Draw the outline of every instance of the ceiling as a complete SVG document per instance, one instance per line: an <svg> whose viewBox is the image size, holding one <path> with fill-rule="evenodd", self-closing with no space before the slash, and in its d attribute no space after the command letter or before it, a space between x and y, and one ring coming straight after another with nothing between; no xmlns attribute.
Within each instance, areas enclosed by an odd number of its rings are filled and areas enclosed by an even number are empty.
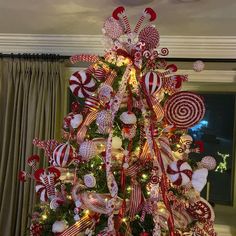
<svg viewBox="0 0 236 236"><path fill-rule="evenodd" d="M196 36L236 36L236 1L234 0L76 0L2 0L0 3L0 33L35 34L93 35L101 34L101 29L103 25L104 19L111 15L114 8L121 5L125 6L128 17L132 25L134 26L143 9L147 7L151 7L157 11L158 17L155 23L162 35L173 36L171 35Z"/></svg>

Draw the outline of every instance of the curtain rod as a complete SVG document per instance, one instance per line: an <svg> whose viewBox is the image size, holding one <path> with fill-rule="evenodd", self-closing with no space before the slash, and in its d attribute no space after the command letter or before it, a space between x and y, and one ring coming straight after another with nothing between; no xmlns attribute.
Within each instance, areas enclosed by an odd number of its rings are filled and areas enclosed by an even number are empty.
<svg viewBox="0 0 236 236"><path fill-rule="evenodd" d="M67 60L71 57L70 56L57 54L47 54L41 53L43 54L25 53L20 53L16 54L12 53L8 54L0 53L0 56L3 57L12 57L27 58L31 57L34 58L53 59L63 59ZM174 58L162 57L167 61L186 62L193 62L197 60L201 60L205 62L226 63L235 62L236 62L236 58Z"/></svg>

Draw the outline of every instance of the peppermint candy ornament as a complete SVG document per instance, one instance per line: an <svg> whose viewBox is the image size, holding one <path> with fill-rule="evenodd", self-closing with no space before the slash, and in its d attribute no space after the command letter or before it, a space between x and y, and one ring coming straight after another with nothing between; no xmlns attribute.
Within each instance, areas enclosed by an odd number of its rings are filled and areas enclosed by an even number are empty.
<svg viewBox="0 0 236 236"><path fill-rule="evenodd" d="M58 167L65 167L71 164L72 161L74 157L74 149L72 145L71 146L68 142L59 145L54 149L52 157L52 165Z"/></svg>
<svg viewBox="0 0 236 236"><path fill-rule="evenodd" d="M87 97L93 95L93 91L94 93L96 89L96 84L94 80L91 76L91 75L87 73L84 71L78 71L80 72L75 72L70 78L69 82L71 91L72 91L75 96L82 98Z"/></svg>
<svg viewBox="0 0 236 236"><path fill-rule="evenodd" d="M97 148L96 144L92 141L85 141L82 143L81 144L79 148L79 154L82 158L82 160L87 161L93 157L97 154Z"/></svg>
<svg viewBox="0 0 236 236"><path fill-rule="evenodd" d="M181 160L180 160L173 162L167 166L167 171L169 178L174 185L180 186L188 184L191 180L192 176L192 169L190 165L188 163Z"/></svg>
<svg viewBox="0 0 236 236"><path fill-rule="evenodd" d="M159 34L156 28L155 27L150 25L146 27L141 30L138 37L140 41L145 43L145 48L148 49L153 49L157 47L159 43Z"/></svg>
<svg viewBox="0 0 236 236"><path fill-rule="evenodd" d="M191 92L187 92L183 91L184 92L180 92L176 93L169 98L164 105L165 116L168 123L171 124L176 125L174 126L180 128L184 129L187 128L192 127L198 123L204 116L205 112L205 108L204 103L202 97L201 97L196 94Z"/></svg>
<svg viewBox="0 0 236 236"><path fill-rule="evenodd" d="M95 187L96 183L96 180L93 174L86 174L84 177L84 181L85 185L89 188L91 188Z"/></svg>
<svg viewBox="0 0 236 236"><path fill-rule="evenodd" d="M142 89L143 87L144 91L147 95L151 95L159 91L162 85L162 81L158 74L156 72L150 71L142 76L140 83L142 84Z"/></svg>

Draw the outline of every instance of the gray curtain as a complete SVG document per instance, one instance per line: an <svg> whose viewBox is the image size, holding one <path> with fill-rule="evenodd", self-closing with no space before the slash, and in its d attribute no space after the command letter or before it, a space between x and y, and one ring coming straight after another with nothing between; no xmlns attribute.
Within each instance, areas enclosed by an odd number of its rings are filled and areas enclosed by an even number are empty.
<svg viewBox="0 0 236 236"><path fill-rule="evenodd" d="M32 146L32 140L36 137L43 139L59 138L62 121L66 111L67 100L66 95L66 83L64 63L58 59L28 58L0 58L0 159L0 235L11 236L24 235L28 220L28 214L32 212L33 206L35 202L35 193L33 180L23 184L19 182L18 177L19 170L26 170L31 173L31 169L26 165L26 158L35 153L40 153L42 160L40 164L42 166L46 163L41 152Z"/></svg>

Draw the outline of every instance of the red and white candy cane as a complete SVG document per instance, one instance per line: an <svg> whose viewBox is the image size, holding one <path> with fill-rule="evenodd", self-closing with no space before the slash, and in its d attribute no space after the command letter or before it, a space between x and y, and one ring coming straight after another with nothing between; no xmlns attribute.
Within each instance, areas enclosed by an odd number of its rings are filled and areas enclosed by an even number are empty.
<svg viewBox="0 0 236 236"><path fill-rule="evenodd" d="M75 55L70 57L70 61L73 65L74 64L78 62L89 62L93 63L97 61L100 58L96 55L85 54L81 54L79 55Z"/></svg>
<svg viewBox="0 0 236 236"><path fill-rule="evenodd" d="M138 32L143 22L147 15L151 16L150 17L150 19L148 20L153 21L156 19L156 12L151 8L146 8L143 12L142 16L141 16L136 25L134 31L135 33L139 33Z"/></svg>
<svg viewBox="0 0 236 236"><path fill-rule="evenodd" d="M117 8L113 11L112 17L116 19L117 20L119 20L119 15L121 15L126 29L124 30L126 30L126 34L130 34L131 32L131 30L129 22L126 14L125 13L125 8L121 6Z"/></svg>

